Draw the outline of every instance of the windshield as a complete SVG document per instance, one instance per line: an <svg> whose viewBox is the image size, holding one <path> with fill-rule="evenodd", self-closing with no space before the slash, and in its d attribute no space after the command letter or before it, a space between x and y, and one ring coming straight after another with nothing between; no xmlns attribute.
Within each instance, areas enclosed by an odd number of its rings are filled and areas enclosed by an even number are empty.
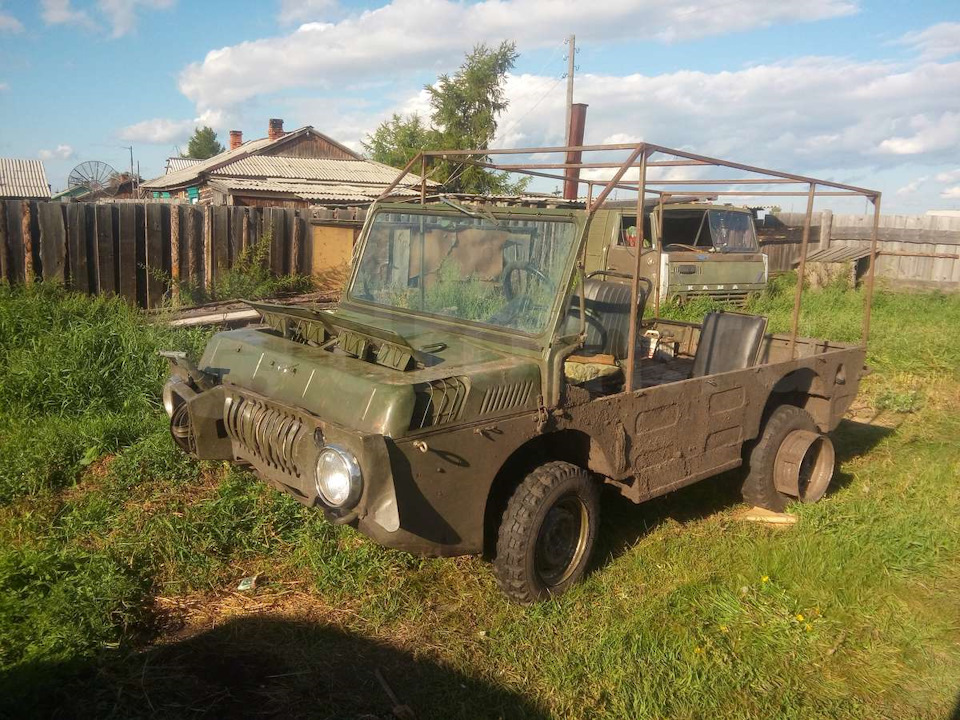
<svg viewBox="0 0 960 720"><path fill-rule="evenodd" d="M522 219L502 219L446 214L415 214L382 212L373 219L349 296L354 299L394 308L407 309L532 333L543 331L563 279L563 273L575 242L576 225L568 220Z"/></svg>
<svg viewBox="0 0 960 720"><path fill-rule="evenodd" d="M752 216L748 213L719 210L710 210L708 214L710 231L714 246L718 252L756 252L758 248Z"/></svg>

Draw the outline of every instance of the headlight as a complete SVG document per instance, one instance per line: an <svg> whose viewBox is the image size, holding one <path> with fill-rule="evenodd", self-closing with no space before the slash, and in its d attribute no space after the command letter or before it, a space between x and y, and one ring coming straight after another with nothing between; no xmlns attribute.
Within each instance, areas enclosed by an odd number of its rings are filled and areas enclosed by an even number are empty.
<svg viewBox="0 0 960 720"><path fill-rule="evenodd" d="M321 451L317 461L316 472L316 489L322 501L330 507L339 509L352 507L358 502L362 491L362 478L359 466L354 456L344 449L334 445L328 445Z"/></svg>

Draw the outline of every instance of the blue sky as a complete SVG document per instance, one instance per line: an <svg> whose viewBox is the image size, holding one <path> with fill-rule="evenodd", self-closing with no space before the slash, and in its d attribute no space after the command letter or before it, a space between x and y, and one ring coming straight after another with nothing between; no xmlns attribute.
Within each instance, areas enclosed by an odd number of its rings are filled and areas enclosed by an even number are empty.
<svg viewBox="0 0 960 720"><path fill-rule="evenodd" d="M528 0L351 2L332 0L223 1L215 0L0 0L0 156L43 157L54 189L63 187L69 169L82 160L100 159L118 168L128 167L130 144L145 178L154 177L199 122L214 126L225 143L228 129L242 129L246 140L265 135L268 117L283 117L287 130L309 124L354 147L391 112L426 112L422 87L440 72L453 71L474 43L515 39L521 56L506 88L512 106L501 120L500 145L558 144L563 140L565 36L575 31L578 41L576 100L588 103L587 142L647 139L657 143L881 189L886 212L920 212L932 208L960 208L960 3L935 0L914 3L859 0L687 0L608 0L604 3Z"/></svg>

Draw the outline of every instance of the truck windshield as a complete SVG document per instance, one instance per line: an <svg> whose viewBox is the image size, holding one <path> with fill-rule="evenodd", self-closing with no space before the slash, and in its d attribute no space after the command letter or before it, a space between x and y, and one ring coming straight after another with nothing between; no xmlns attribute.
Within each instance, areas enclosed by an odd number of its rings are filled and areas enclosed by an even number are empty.
<svg viewBox="0 0 960 720"><path fill-rule="evenodd" d="M720 210L710 210L708 213L710 232L715 249L719 252L757 252L758 246L752 216L743 212L735 212Z"/></svg>
<svg viewBox="0 0 960 720"><path fill-rule="evenodd" d="M563 274L576 240L576 225L568 220L522 219L499 219L463 215L381 212L374 216L349 294L350 298L383 306L439 315L536 334L544 330L564 278Z"/></svg>

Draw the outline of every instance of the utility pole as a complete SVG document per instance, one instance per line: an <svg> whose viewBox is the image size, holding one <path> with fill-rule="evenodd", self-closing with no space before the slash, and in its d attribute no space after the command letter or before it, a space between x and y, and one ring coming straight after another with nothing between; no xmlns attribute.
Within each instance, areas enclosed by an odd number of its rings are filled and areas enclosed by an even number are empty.
<svg viewBox="0 0 960 720"><path fill-rule="evenodd" d="M575 35L571 34L567 39L568 49L567 91L566 106L566 122L565 129L566 145L571 147L571 122L572 116L573 94L576 49L575 44Z"/></svg>

